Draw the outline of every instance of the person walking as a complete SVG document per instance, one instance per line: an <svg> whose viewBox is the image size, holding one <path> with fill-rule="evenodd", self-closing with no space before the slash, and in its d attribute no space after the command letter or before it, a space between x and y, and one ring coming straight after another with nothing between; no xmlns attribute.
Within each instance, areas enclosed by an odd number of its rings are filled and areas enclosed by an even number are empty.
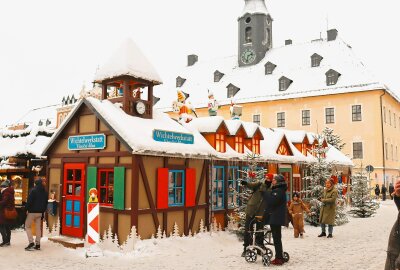
<svg viewBox="0 0 400 270"><path fill-rule="evenodd" d="M397 219L394 224L390 233L388 241L387 256L384 270L395 270L400 269L400 232L399 234L400 228L400 179L394 187L394 193L391 195L394 197L394 201L397 207L398 212Z"/></svg>
<svg viewBox="0 0 400 270"><path fill-rule="evenodd" d="M263 216L264 210L263 197L263 193L267 191L271 186L272 182L273 174L267 174L264 182L249 182L242 180L241 185L252 190L252 194L246 206L245 212L246 216L245 222L244 237L244 244L243 242L244 249L242 253L242 257L245 257L247 247L252 244L251 233L249 232L253 230L254 223L256 226L256 231L262 230L263 226L262 222L257 222L256 216ZM265 249L263 241L264 240L263 233L259 232L256 235L256 244L262 248Z"/></svg>
<svg viewBox="0 0 400 270"><path fill-rule="evenodd" d="M322 206L320 210L320 216L319 220L321 227L321 234L317 237L322 237L326 236L326 225L328 225L328 234L327 238L333 238L333 228L335 220L336 210L336 201L338 196L338 192L334 185L333 179L328 179L325 183L325 187L322 198L318 198L322 202Z"/></svg>
<svg viewBox="0 0 400 270"><path fill-rule="evenodd" d="M3 247L10 246L11 238L11 227L14 221L15 220L10 220L6 218L5 213L6 209L10 210L15 209L15 204L14 189L11 185L10 179L9 181L8 179L3 181L0 185L1 194L0 207L0 232L2 236L2 242L0 245L0 247Z"/></svg>
<svg viewBox="0 0 400 270"><path fill-rule="evenodd" d="M386 199L387 188L386 188L384 184L383 183L381 191L382 195L382 200L385 201Z"/></svg>
<svg viewBox="0 0 400 270"><path fill-rule="evenodd" d="M44 188L42 184L42 179L38 179L34 181L35 185L31 191L28 196L26 207L27 213L27 217L25 223L25 228L29 243L25 250L29 251L32 250L40 250L40 243L42 231L41 230L41 224L44 217L44 213L47 208L48 195ZM32 227L31 229L33 223L35 223L35 231L36 237L34 243L32 232Z"/></svg>
<svg viewBox="0 0 400 270"><path fill-rule="evenodd" d="M271 228L272 235L275 248L275 259L270 262L274 265L283 265L284 263L281 228L282 226L286 226L288 225L286 216L287 212L287 203L286 195L287 185L284 176L279 174L273 178L272 185L272 189L264 193L264 201L265 207L264 218L265 224L269 224Z"/></svg>
<svg viewBox="0 0 400 270"><path fill-rule="evenodd" d="M292 201L289 208L289 213L292 217L292 222L294 230L294 238L298 238L300 234L301 239L303 237L304 229L304 218L303 213L304 211L308 213L310 212L310 211L300 198L300 196L298 192L294 192L292 197Z"/></svg>
<svg viewBox="0 0 400 270"><path fill-rule="evenodd" d="M389 186L389 194L392 201L394 198L393 194L395 189L394 188L393 183L390 183Z"/></svg>
<svg viewBox="0 0 400 270"><path fill-rule="evenodd" d="M379 184L376 184L375 191L376 199L379 200L380 192Z"/></svg>

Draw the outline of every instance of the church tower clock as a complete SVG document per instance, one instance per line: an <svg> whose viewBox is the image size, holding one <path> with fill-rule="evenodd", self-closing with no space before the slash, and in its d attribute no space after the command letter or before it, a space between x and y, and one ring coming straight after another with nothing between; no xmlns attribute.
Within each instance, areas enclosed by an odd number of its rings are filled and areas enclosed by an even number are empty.
<svg viewBox="0 0 400 270"><path fill-rule="evenodd" d="M245 0L245 6L240 17L238 18L239 30L238 60L239 66L250 66L259 63L264 57L267 51L272 48L272 24L273 20L266 7L264 0Z"/></svg>

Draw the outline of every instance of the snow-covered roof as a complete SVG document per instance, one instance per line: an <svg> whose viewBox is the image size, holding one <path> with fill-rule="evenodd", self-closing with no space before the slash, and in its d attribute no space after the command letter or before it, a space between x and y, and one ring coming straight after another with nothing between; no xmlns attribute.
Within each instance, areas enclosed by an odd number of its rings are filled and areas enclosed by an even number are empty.
<svg viewBox="0 0 400 270"><path fill-rule="evenodd" d="M230 99L227 95L227 85L232 84L240 89L234 97L237 104L261 101L279 100L304 97L328 95L352 92L368 91L380 89L385 89L398 100L400 99L370 73L364 65L355 55L351 47L339 38L330 42L324 39L315 41L284 46L270 49L258 64L244 67L238 67L238 57L234 56L216 59L212 61L199 61L192 66L183 68L180 72L177 72L176 77L180 76L187 79L180 89L191 95L188 100L197 108L207 107L208 95L208 90L213 92L215 98L222 105L230 104ZM167 83L155 89L157 96L161 98L156 107L165 111L170 110L172 102L175 98L175 91L166 91L166 89L175 89L173 79ZM341 74L335 85L327 86L326 81L326 72L332 69ZM286 91L279 91L279 79L284 76L293 81ZM311 57L315 52L323 57L319 67L311 67ZM272 74L265 75L265 65L268 61L276 65ZM213 74L216 69L225 74L219 82L214 82Z"/></svg>
<svg viewBox="0 0 400 270"><path fill-rule="evenodd" d="M333 146L329 145L328 151L326 153L326 158L327 162L333 162L333 163L341 165L354 166L354 165L351 159Z"/></svg>
<svg viewBox="0 0 400 270"><path fill-rule="evenodd" d="M185 125L186 126L190 129L192 130L196 130L201 133L215 133L217 130L221 125L221 124L225 124L224 121L223 117L219 116L216 116L212 117L204 117L194 118L192 121Z"/></svg>
<svg viewBox="0 0 400 270"><path fill-rule="evenodd" d="M23 130L14 131L5 129L0 130L0 156L5 157L10 157L22 155L28 155L30 154L36 157L41 157L41 153L49 142L52 134L54 133L54 129L49 129L45 127L28 127L27 129Z"/></svg>
<svg viewBox="0 0 400 270"><path fill-rule="evenodd" d="M296 130L278 129L274 129L277 130L281 130L286 136L288 140L292 143L302 143L304 139L306 136L306 132L303 130Z"/></svg>
<svg viewBox="0 0 400 270"><path fill-rule="evenodd" d="M253 137L257 130L259 130L259 125L255 123L251 122L242 122L247 135L249 138Z"/></svg>
<svg viewBox="0 0 400 270"><path fill-rule="evenodd" d="M245 7L243 8L242 15L243 16L246 14L269 14L269 13L265 4L264 0L245 0Z"/></svg>
<svg viewBox="0 0 400 270"><path fill-rule="evenodd" d="M47 129L55 129L57 123L56 119L57 115L57 108L61 106L57 104L58 105L51 105L43 107L32 109L27 112L18 120L12 125L16 125L25 124L31 127L46 126L47 123Z"/></svg>
<svg viewBox="0 0 400 270"><path fill-rule="evenodd" d="M225 123L228 129L229 133L230 136L236 135L238 131L243 125L242 126L242 121L238 120L225 120Z"/></svg>
<svg viewBox="0 0 400 270"><path fill-rule="evenodd" d="M106 79L110 79L116 77L124 75L129 75L137 78L146 80L152 82L156 84L161 84L162 82L161 78L158 74L153 66L144 55L137 45L130 39L126 39L118 50L116 50L106 64L100 68L97 72L95 76L95 81L100 82Z"/></svg>

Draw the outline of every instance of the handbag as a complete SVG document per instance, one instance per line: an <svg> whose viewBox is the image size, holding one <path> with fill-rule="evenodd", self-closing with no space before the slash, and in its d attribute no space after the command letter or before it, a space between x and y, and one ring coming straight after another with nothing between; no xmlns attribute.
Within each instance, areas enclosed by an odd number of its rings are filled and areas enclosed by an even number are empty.
<svg viewBox="0 0 400 270"><path fill-rule="evenodd" d="M18 215L16 210L14 206L13 208L9 209L5 208L4 211L4 213L5 219L12 220L16 219Z"/></svg>

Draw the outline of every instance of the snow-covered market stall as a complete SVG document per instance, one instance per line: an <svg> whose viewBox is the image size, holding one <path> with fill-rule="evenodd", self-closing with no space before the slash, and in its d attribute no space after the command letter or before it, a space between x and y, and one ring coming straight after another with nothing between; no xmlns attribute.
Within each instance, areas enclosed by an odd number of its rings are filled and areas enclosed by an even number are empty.
<svg viewBox="0 0 400 270"><path fill-rule="evenodd" d="M163 83L154 68L131 40L127 41L96 74L95 83L101 86L101 98L85 97L79 101L51 139L43 154L48 160L48 188L55 192L55 199L60 202L59 216L49 216L50 228L60 220L60 235L82 238L86 235L86 204L89 198L88 191L92 188L97 188L100 206L100 231L105 231L109 227L124 242L134 225L142 238L149 238L160 229L169 235L176 223L186 236L190 232L198 231L201 219L207 227L214 218L224 227L227 222L227 214L233 211L233 203L236 199L232 189L240 175L247 165L246 154L251 152L260 155L260 165L272 174L283 173L289 183L288 197L293 191L302 189L306 163L313 162L314 158L310 151L315 145L315 140L310 140L311 134L266 128L239 120L227 120L216 116L177 121L165 114L152 109L154 104L153 87ZM340 152L332 150L332 156L328 150L327 155L338 165L343 176L348 177L353 163Z"/></svg>

